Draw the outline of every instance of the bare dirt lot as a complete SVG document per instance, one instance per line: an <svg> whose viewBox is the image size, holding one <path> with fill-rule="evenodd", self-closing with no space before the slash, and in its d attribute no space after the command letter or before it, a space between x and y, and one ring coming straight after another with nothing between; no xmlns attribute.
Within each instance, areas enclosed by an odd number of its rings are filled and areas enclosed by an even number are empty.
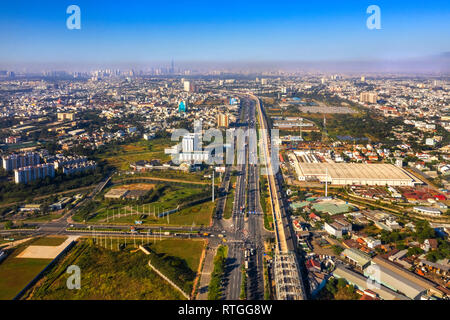
<svg viewBox="0 0 450 320"><path fill-rule="evenodd" d="M53 245L32 245L28 247L19 254L16 258L21 258L44 259L53 259L57 257L70 243L78 238L77 236L71 236L66 239L63 243L57 246Z"/></svg>
<svg viewBox="0 0 450 320"><path fill-rule="evenodd" d="M151 190L153 189L155 185L153 184L141 183L137 183L135 184L122 185L112 188L115 189L119 189L136 190Z"/></svg>

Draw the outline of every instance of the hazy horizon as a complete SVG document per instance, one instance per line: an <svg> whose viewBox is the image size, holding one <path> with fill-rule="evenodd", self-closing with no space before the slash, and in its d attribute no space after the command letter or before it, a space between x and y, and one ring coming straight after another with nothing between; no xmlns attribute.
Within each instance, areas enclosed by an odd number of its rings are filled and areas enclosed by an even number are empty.
<svg viewBox="0 0 450 320"><path fill-rule="evenodd" d="M270 70L340 72L389 72L450 73L450 5L448 1L425 1L419 0L401 1L347 1L343 3L327 0L320 2L290 1L279 3L264 0L256 1L243 1L231 0L225 4L203 0L192 2L176 0L164 4L156 1L95 1L79 0L74 2L45 0L37 2L19 0L0 3L0 28L7 31L0 34L0 68L15 71L40 72L48 70L85 71L102 68L139 69L168 67L173 58L177 67L206 70L232 70L240 68L261 72ZM70 30L65 23L71 15L66 12L69 5L77 5L80 9L80 29ZM374 4L380 7L380 29L370 29L366 23L371 15L366 10Z"/></svg>
<svg viewBox="0 0 450 320"><path fill-rule="evenodd" d="M335 61L243 61L174 61L175 70L191 70L199 72L206 72L213 71L251 73L280 71L293 73L297 72L350 73L366 72L371 73L439 73L446 74L450 73L450 56L443 54L439 56L419 59L356 61L347 60ZM111 69L145 71L161 68L169 68L173 60L169 59L165 61L108 62L30 62L10 63L0 62L0 69L17 72L38 73L48 71L87 72L103 69Z"/></svg>

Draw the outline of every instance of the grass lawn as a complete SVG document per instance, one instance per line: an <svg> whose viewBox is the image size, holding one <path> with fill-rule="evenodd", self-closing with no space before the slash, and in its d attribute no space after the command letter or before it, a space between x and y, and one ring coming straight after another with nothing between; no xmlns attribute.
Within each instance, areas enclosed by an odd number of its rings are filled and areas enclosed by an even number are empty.
<svg viewBox="0 0 450 320"><path fill-rule="evenodd" d="M12 258L8 258L0 264L0 300L11 300L40 272L51 262L51 259L34 259Z"/></svg>
<svg viewBox="0 0 450 320"><path fill-rule="evenodd" d="M146 178L150 180L152 178L172 180L183 182L188 184L192 182L199 182L211 184L211 179L204 178L205 172L186 172L179 170L153 170L148 172L143 172L132 174L116 176L113 177L113 182L115 183L122 180L133 179Z"/></svg>
<svg viewBox="0 0 450 320"><path fill-rule="evenodd" d="M31 244L39 244L39 240L36 241L32 240L20 245L10 252L8 257L0 264L0 300L11 300L37 275L53 260L50 259L38 259L16 258L16 256ZM41 240L44 242L45 238Z"/></svg>
<svg viewBox="0 0 450 320"><path fill-rule="evenodd" d="M142 215L142 207L138 207L137 211L135 206L133 211L140 213L118 218L111 219L113 210L109 209L109 223L114 224L134 224L134 220L141 220L143 224L158 225L177 225L191 226L193 223L197 226L203 225L205 226L210 224L212 213L215 203L208 202L185 208L177 212L170 214L169 218L165 217L160 218L150 215ZM93 222L101 220L102 217L106 218L106 209L104 213L100 214L93 219L88 221ZM116 210L114 214L118 214Z"/></svg>
<svg viewBox="0 0 450 320"><path fill-rule="evenodd" d="M128 238L128 246L121 250L112 250L92 245L91 239L82 241L28 293L27 299L38 299L87 300L95 299L110 300L120 300L124 299L137 300L164 300L173 299L177 300L184 299L173 287L151 270L148 265L149 257L139 250L136 251ZM204 240L190 240L167 239L146 245L162 259L166 257L173 259L168 261L184 261L186 268L195 273L198 267L204 246ZM68 266L74 264L81 268L81 290L67 290L66 282L69 275L65 272ZM167 275L172 275L178 270L185 270L178 266L167 264L165 270L160 270ZM190 288L191 280L185 285ZM183 281L182 277L177 281Z"/></svg>
<svg viewBox="0 0 450 320"><path fill-rule="evenodd" d="M234 198L235 198L235 188L233 187L236 182L237 177L236 176L232 176L230 181L230 185L229 192L227 196L224 212L224 218L227 219L231 218L232 214Z"/></svg>
<svg viewBox="0 0 450 320"><path fill-rule="evenodd" d="M49 237L38 238L38 239L33 241L32 244L32 245L41 246L58 246L62 244L63 242L67 240L67 237L53 237L49 236Z"/></svg>
<svg viewBox="0 0 450 320"><path fill-rule="evenodd" d="M202 252L205 246L205 241L203 240L167 239L159 241L154 242L156 243L151 243L149 247L155 251L159 253L164 253L169 255L176 256L185 260L192 271L197 272L199 265Z"/></svg>
<svg viewBox="0 0 450 320"><path fill-rule="evenodd" d="M88 221L92 223L98 222L105 223L108 216L108 223L120 223L133 224L135 220L142 220L144 224L168 224L168 220L170 225L192 225L193 221L197 225L209 225L214 204L210 202L200 204L188 207L170 215L169 220L167 217L161 218L154 217L152 214L156 212L156 216L159 213L177 208L178 205L185 203L187 198L203 192L203 188L191 188L175 186L170 186L157 201L140 205L126 204L110 204L106 201L97 201L98 206L93 210L96 214ZM141 215L150 211L151 215ZM114 213L115 219L111 220ZM129 216L123 216L128 212ZM120 212L121 218L117 217Z"/></svg>

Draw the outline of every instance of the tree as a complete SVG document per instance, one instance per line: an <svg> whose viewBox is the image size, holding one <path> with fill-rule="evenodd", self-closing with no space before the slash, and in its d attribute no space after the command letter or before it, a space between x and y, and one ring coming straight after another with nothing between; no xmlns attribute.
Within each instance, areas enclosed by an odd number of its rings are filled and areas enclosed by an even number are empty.
<svg viewBox="0 0 450 320"><path fill-rule="evenodd" d="M340 255L344 250L343 248L337 245L333 245L332 248L333 252L337 255Z"/></svg>
<svg viewBox="0 0 450 320"><path fill-rule="evenodd" d="M418 221L416 225L416 231L415 235L418 241L422 243L426 239L432 239L436 238L436 234L434 229L430 227L429 222L427 221Z"/></svg>
<svg viewBox="0 0 450 320"><path fill-rule="evenodd" d="M13 226L13 222L9 220L10 221L5 222L4 227L6 229L12 229Z"/></svg>

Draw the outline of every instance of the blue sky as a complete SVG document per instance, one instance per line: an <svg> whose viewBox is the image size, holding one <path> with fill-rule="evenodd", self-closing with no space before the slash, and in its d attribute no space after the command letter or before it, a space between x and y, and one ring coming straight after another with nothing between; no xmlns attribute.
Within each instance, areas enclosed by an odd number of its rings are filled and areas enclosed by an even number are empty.
<svg viewBox="0 0 450 320"><path fill-rule="evenodd" d="M135 0L119 1L92 0L88 1L29 1L16 0L0 2L0 63L41 62L130 62L167 61L173 58L177 61L297 61L382 60L412 58L437 55L450 50L450 1L405 1L401 0L379 1L300 1L233 1L194 1L139 1ZM81 9L81 30L67 30L66 25L66 7L76 3ZM366 26L367 15L366 8L374 3L381 8L381 30L369 30Z"/></svg>

